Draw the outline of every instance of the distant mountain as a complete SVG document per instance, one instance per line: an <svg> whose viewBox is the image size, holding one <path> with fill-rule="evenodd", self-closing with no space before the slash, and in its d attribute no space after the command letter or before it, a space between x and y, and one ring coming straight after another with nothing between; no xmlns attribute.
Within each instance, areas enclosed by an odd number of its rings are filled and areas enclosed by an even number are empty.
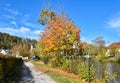
<svg viewBox="0 0 120 83"><path fill-rule="evenodd" d="M21 43L28 43L26 44L31 45L31 43L34 47L37 42L35 39L25 38L27 39L23 38L22 38L15 36L9 35L8 33L4 33L0 32L0 49L10 49L15 45L19 45Z"/></svg>

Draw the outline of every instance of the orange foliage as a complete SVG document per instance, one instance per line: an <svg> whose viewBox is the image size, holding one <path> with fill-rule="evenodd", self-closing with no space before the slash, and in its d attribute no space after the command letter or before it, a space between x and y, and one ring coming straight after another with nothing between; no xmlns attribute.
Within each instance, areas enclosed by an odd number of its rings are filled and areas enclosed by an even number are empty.
<svg viewBox="0 0 120 83"><path fill-rule="evenodd" d="M72 49L74 43L78 49L77 44L78 43L80 42L80 35L79 37L80 33L80 29L77 27L75 25L71 20L63 16L56 16L53 20L49 21L47 25L45 26L45 30L44 30L40 39L39 42L41 42L41 44L43 44L42 50L43 49L48 49L45 51L56 51L61 50Z"/></svg>

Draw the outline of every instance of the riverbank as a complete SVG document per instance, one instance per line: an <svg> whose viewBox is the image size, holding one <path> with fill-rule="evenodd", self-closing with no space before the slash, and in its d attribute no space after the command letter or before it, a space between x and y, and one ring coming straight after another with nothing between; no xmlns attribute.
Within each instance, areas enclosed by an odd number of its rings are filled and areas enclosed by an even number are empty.
<svg viewBox="0 0 120 83"><path fill-rule="evenodd" d="M43 62L39 61L35 62L37 61L33 62L33 64L37 67L35 68L39 71L42 71L46 73L50 76L58 83L86 83L86 81L81 79L79 76L71 73L66 72L62 70L50 67L51 66L45 65Z"/></svg>

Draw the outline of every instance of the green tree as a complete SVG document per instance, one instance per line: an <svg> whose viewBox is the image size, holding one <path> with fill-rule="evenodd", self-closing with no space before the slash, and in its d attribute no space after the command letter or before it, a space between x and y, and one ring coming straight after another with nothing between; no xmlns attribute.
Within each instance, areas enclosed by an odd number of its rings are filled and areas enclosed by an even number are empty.
<svg viewBox="0 0 120 83"><path fill-rule="evenodd" d="M19 55L24 57L29 56L30 56L30 46L24 43L22 45L22 43L18 45L15 45L12 50L15 55L17 51L18 53L19 51Z"/></svg>
<svg viewBox="0 0 120 83"><path fill-rule="evenodd" d="M38 22L43 25L47 24L50 20L54 19L56 15L51 9L46 8L42 10L39 17Z"/></svg>
<svg viewBox="0 0 120 83"><path fill-rule="evenodd" d="M102 38L101 36L96 38L92 41L93 43L96 48L96 54L95 52L96 56L96 60L100 61L101 62L105 61L103 60L106 59L106 52L107 50L105 46L106 42L103 38L103 36Z"/></svg>
<svg viewBox="0 0 120 83"><path fill-rule="evenodd" d="M19 44L24 42L25 43L29 44L30 45L31 44L35 46L35 44L38 42L36 40L27 38L25 39L15 36L12 36L6 33L1 33L0 31L0 49L12 49L15 45L19 45Z"/></svg>
<svg viewBox="0 0 120 83"><path fill-rule="evenodd" d="M106 53L106 49L102 48L101 49L100 51L96 57L97 61L104 62L104 61L107 57Z"/></svg>

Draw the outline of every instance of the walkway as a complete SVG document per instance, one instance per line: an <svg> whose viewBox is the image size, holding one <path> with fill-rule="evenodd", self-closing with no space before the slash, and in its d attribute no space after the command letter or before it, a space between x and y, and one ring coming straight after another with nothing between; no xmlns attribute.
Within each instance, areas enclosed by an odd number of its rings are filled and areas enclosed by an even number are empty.
<svg viewBox="0 0 120 83"><path fill-rule="evenodd" d="M21 83L57 83L52 79L46 74L40 71L35 70L34 65L30 62L25 62L23 66L22 79L20 82Z"/></svg>

